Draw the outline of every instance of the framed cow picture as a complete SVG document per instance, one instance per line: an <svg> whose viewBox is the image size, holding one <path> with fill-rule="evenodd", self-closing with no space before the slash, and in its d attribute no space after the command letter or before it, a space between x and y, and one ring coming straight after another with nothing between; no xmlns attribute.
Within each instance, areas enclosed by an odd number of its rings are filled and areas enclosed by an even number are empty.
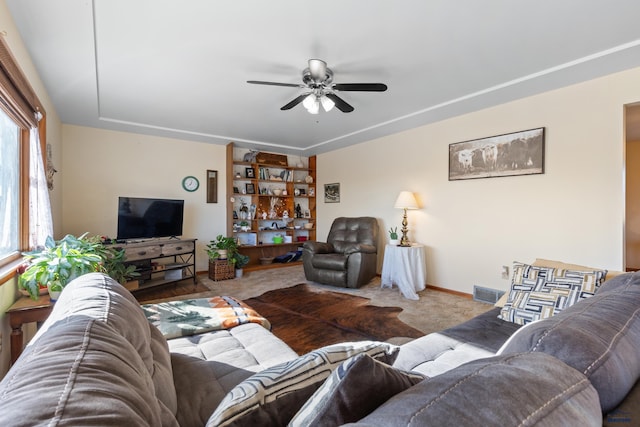
<svg viewBox="0 0 640 427"><path fill-rule="evenodd" d="M449 181L460 180L521 175L544 174L544 153L545 127L533 129L450 144L449 149Z"/></svg>

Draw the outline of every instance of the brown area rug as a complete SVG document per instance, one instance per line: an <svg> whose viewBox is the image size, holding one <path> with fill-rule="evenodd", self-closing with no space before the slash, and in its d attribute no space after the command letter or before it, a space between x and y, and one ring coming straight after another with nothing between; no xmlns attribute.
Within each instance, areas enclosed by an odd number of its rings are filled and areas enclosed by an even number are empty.
<svg viewBox="0 0 640 427"><path fill-rule="evenodd" d="M397 319L397 315L403 310L399 307L381 307L368 305L370 299L343 293L315 289L307 284L300 284L293 287L269 291L257 297L243 300L271 322L273 333L288 344L296 353L303 354L322 346L348 341L371 340L383 341L395 337L419 338L425 334Z"/></svg>

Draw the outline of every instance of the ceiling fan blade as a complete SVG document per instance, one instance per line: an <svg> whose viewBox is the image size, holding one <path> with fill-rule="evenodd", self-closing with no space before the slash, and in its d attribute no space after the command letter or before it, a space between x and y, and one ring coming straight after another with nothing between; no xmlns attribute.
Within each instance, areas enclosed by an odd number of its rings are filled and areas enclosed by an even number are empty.
<svg viewBox="0 0 640 427"><path fill-rule="evenodd" d="M252 80L246 82L252 84L271 85L275 86L294 87L307 87L305 86L300 84L280 83L275 82L257 81Z"/></svg>
<svg viewBox="0 0 640 427"><path fill-rule="evenodd" d="M343 91L364 91L383 92L387 90L387 85L380 83L345 83L341 84L335 84L332 88L336 90Z"/></svg>
<svg viewBox="0 0 640 427"><path fill-rule="evenodd" d="M300 95L279 109L283 110L288 110L294 107L303 101L309 94L308 93Z"/></svg>
<svg viewBox="0 0 640 427"><path fill-rule="evenodd" d="M354 107L353 107L342 99L336 95L332 93L326 93L325 95L334 102L336 107L341 111L345 113L348 113L354 111Z"/></svg>

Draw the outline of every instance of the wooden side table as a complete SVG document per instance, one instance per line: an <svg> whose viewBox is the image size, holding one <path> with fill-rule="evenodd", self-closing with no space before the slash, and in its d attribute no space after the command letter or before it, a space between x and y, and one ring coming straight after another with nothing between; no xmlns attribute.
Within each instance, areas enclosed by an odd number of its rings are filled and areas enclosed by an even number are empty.
<svg viewBox="0 0 640 427"><path fill-rule="evenodd" d="M418 300L417 291L425 290L426 280L426 264L425 259L424 246L419 244L412 244L411 246L405 247L387 244L385 249L382 272L381 273L381 288L387 287L391 288L396 284L406 299Z"/></svg>
<svg viewBox="0 0 640 427"><path fill-rule="evenodd" d="M10 343L11 351L11 364L15 363L22 351L23 347L23 338L22 325L26 323L35 322L41 322L45 321L51 312L53 305L50 300L48 295L41 295L36 301L27 296L23 296L16 301L8 310L9 322L12 330Z"/></svg>

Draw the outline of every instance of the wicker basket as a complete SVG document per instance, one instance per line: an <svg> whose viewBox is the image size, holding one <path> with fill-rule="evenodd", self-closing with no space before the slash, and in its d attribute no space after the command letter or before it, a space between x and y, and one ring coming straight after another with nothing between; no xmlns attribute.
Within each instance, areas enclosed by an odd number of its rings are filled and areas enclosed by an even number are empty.
<svg viewBox="0 0 640 427"><path fill-rule="evenodd" d="M208 273L210 279L216 281L222 280L233 279L235 276L234 265L229 264L227 260L217 260L213 261L209 261L209 275Z"/></svg>

